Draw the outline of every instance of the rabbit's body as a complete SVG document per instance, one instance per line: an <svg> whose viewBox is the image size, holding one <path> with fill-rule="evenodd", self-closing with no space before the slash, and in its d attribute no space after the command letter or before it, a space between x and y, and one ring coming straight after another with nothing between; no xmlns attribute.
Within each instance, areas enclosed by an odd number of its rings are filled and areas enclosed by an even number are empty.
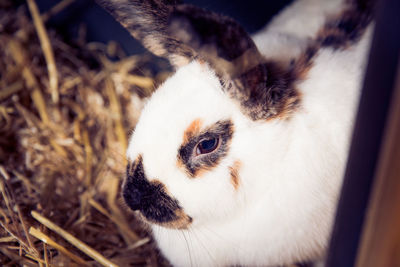
<svg viewBox="0 0 400 267"><path fill-rule="evenodd" d="M289 120L274 120L267 122L254 122L239 112L235 103L222 93L217 77L207 67L195 62L182 68L156 92L142 114L143 125L138 125L132 139L128 154L133 159L142 151L147 151L143 159L147 177L161 177L169 192L178 199L184 210L193 217L193 224L186 230L171 229L152 224L153 234L162 252L175 266L203 266L254 265L291 263L307 259L321 258L328 240L346 160L350 135L369 43L369 33L355 46L340 52L327 48L320 51L308 73L308 79L296 85L301 94L302 104ZM242 142L232 142L229 154L212 173L203 175L199 180L188 180L176 165L176 152L182 140L182 134L191 122L191 118L204 118L205 126L223 118L231 119L235 126L234 138ZM234 166L238 160L239 184L236 190L232 184L229 167ZM201 103L207 99L213 100L206 106ZM150 127L155 133L146 132ZM164 123L160 118L169 118ZM157 138L160 134L165 138Z"/></svg>
<svg viewBox="0 0 400 267"><path fill-rule="evenodd" d="M288 32L285 25L281 28L272 26L256 37L259 42L282 43L285 53L277 49L260 49L268 54L260 55L251 40L243 37L242 30L228 18L216 16L190 6L172 7L165 1L144 2L136 1L132 4L118 1L125 9L112 7L111 12L123 22L129 8L138 10L149 18L165 24L167 20L154 19L150 7L161 5L164 11L174 10L172 22L160 26L151 40L143 41L144 45L157 54L169 57L180 68L153 95L144 109L131 139L127 154L130 161L122 194L132 210L139 210L143 218L151 224L154 236L161 251L175 266L218 266L241 265L247 266L278 265L321 259L327 246L347 156L349 142L371 35L369 15L359 15L357 7L352 5L338 22L351 22L351 26L338 29L321 19L314 20L320 27L309 36L307 31ZM131 27L128 22L126 26L134 36L143 36L145 26ZM220 24L223 32L230 33L230 39L215 43L220 36ZM196 26L208 24L216 28L215 33ZM170 56L171 44L181 47ZM171 36L166 34L168 26L175 30ZM340 0L330 10L339 10ZM293 10L288 9L283 14L296 14ZM300 3L292 7L305 8ZM181 66L185 59L191 63ZM353 30L353 25L364 25ZM303 4L314 1L301 0Z"/></svg>

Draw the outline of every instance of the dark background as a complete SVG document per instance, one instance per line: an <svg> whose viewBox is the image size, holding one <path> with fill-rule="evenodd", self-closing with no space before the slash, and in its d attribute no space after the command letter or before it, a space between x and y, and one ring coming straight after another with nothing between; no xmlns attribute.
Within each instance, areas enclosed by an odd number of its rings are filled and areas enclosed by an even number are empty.
<svg viewBox="0 0 400 267"><path fill-rule="evenodd" d="M106 43L110 40L116 40L122 47L127 54L132 54L141 53L145 51L143 47L129 35L129 33L123 28L104 10L100 7L92 0L77 0L61 12L49 20L47 26L51 28L56 29L59 34L68 40L73 40L77 38L78 29L82 23L87 26L87 41L90 42L94 41L99 42ZM248 32L253 33L260 29L276 14L285 6L293 0L275 0L271 1L247 0L185 0L184 3L193 4L222 14L230 16L239 21ZM36 0L42 14L53 6L60 0Z"/></svg>

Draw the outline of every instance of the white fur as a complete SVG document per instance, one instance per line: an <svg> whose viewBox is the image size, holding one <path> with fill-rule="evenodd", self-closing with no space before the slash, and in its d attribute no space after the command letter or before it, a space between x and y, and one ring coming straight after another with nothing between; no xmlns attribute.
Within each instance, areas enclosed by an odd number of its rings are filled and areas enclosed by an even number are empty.
<svg viewBox="0 0 400 267"><path fill-rule="evenodd" d="M217 78L207 65L195 61L181 68L156 91L144 109L138 124L131 138L127 154L132 161L142 153L144 170L149 180L156 179L164 183L169 193L176 198L187 214L194 219L189 230L176 230L152 225L154 236L163 254L176 266L219 266L236 265L257 266L289 264L298 261L321 259L327 246L337 200L347 156L348 145L369 43L370 30L358 44L346 50L336 51L329 49L321 49L306 80L296 85L302 96L300 109L288 120L277 119L264 122L254 122L241 113L236 103L225 95ZM178 149L181 145L185 129L197 118L202 119L205 127L220 120L229 119L234 123L234 133L228 154L217 167L197 178L190 178L176 165ZM239 174L239 187L236 191L230 181L229 167L238 159L241 163ZM287 26L289 39L294 38L294 48L308 30L296 29L291 33L291 26ZM309 25L303 27L317 28L314 24L320 25L322 20L310 18ZM302 4L315 1L298 1Z"/></svg>
<svg viewBox="0 0 400 267"><path fill-rule="evenodd" d="M298 37L302 39L307 38L313 38L317 33L326 21L326 20L335 15L344 8L343 4L345 0L298 0L286 8L267 25L266 29L270 32L279 32Z"/></svg>
<svg viewBox="0 0 400 267"><path fill-rule="evenodd" d="M265 28L254 34L253 39L261 53L269 59L284 60L288 60L299 55L307 45L309 40L314 38L319 30L324 24L329 17L335 15L343 9L343 4L344 0L297 0L278 14Z"/></svg>

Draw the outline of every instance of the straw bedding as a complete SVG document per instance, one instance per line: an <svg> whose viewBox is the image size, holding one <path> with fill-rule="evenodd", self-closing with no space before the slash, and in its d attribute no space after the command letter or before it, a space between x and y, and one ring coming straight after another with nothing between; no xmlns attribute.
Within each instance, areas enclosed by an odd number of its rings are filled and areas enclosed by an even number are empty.
<svg viewBox="0 0 400 267"><path fill-rule="evenodd" d="M53 266L111 265L128 266L167 266L166 262L160 257L146 229L138 222L121 201L119 191L126 163L125 152L130 131L134 128L144 101L151 93L154 87L165 79L167 73L155 73L149 66L150 57L146 55L126 57L116 43L102 44L86 43L83 37L67 44L53 31L45 27L46 20L70 1L64 1L46 14L39 14L35 2L31 0L17 8L9 1L0 0L0 203L0 265Z"/></svg>

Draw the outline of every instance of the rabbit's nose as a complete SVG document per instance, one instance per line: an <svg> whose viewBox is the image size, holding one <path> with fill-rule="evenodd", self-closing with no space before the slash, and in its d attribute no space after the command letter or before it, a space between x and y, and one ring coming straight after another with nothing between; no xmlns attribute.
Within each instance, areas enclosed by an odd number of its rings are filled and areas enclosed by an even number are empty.
<svg viewBox="0 0 400 267"><path fill-rule="evenodd" d="M140 208L140 204L141 202L142 196L141 192L137 189L134 189L131 193L131 197L130 201L132 206L133 206L133 210L136 210Z"/></svg>
<svg viewBox="0 0 400 267"><path fill-rule="evenodd" d="M125 190L124 194L123 192L123 197L124 197L126 202L131 209L134 210L139 210L141 206L142 194L138 189L131 186L129 186L129 190Z"/></svg>

